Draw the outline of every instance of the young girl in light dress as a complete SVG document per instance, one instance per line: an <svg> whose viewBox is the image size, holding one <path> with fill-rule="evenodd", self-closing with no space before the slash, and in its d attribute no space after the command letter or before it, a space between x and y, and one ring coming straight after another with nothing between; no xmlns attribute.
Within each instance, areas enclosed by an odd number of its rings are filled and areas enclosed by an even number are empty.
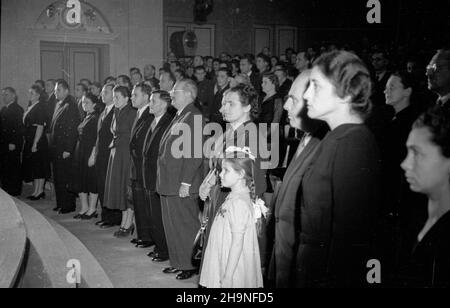
<svg viewBox="0 0 450 308"><path fill-rule="evenodd" d="M254 158L248 148L229 147L225 153L225 157L222 162L222 169L220 176L222 186L230 188L231 192L218 211L213 223L206 248L200 279L200 285L209 288L259 288L263 287L260 256L257 237L256 222L260 215L264 213L266 209L260 200L256 200L256 196L254 190L253 169Z"/></svg>

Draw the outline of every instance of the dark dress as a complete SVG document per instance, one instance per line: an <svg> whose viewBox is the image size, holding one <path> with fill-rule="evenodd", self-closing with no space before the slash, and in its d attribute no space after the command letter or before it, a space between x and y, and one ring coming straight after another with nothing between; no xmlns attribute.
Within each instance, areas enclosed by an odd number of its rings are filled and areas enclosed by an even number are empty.
<svg viewBox="0 0 450 308"><path fill-rule="evenodd" d="M371 252L377 215L380 165L378 149L375 139L365 125L355 124L345 124L336 128L325 137L318 149L314 161L305 174L299 194L301 194L300 224L301 228L297 257L296 272L296 283L298 287L328 287L367 286L366 276L367 272L366 264L368 260L373 259Z"/></svg>
<svg viewBox="0 0 450 308"><path fill-rule="evenodd" d="M411 258L404 270L403 275L400 276L400 286L415 287L431 287L450 288L450 210L440 218L425 235L420 242L416 242Z"/></svg>
<svg viewBox="0 0 450 308"><path fill-rule="evenodd" d="M137 111L129 103L121 109L115 108L114 111L114 116L111 127L113 138L112 144L110 145L111 151L108 164L107 177L106 175L104 198L104 206L112 210L126 210L130 207L127 192L129 186L130 168L131 161L129 144L130 144L132 128L136 117Z"/></svg>
<svg viewBox="0 0 450 308"><path fill-rule="evenodd" d="M74 176L74 183L73 188L75 193L98 193L97 174L95 166L91 167L88 166L88 162L91 155L92 151L96 144L97 137L98 113L94 112L86 115L82 122L78 127L78 139L74 154L73 166Z"/></svg>
<svg viewBox="0 0 450 308"><path fill-rule="evenodd" d="M23 153L23 160L22 164L23 176L25 182L30 182L36 179L48 179L50 176L50 167L48 147L48 141L44 131L41 137L37 144L37 152L33 153L32 150L33 145L37 128L37 126L35 125L44 126L48 120L47 113L47 107L45 102L38 102L32 109L27 111L24 116L25 136L25 143Z"/></svg>

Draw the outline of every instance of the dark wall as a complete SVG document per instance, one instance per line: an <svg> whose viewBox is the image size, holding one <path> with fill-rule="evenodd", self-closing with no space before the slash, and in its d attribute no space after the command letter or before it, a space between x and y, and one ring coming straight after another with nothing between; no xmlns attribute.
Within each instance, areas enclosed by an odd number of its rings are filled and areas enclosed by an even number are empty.
<svg viewBox="0 0 450 308"><path fill-rule="evenodd" d="M381 24L369 24L366 19L369 10L366 6L368 0L339 0L335 1L313 0L214 0L214 10L208 19L208 23L216 24L216 53L223 51L233 53L252 52L252 28L253 24L274 25L284 25L297 26L299 30L299 40L300 48L312 46L319 47L325 43L335 43L341 47L346 42L352 49L372 46L375 44L397 48L403 44L425 45L435 47L449 40L450 22L449 0L380 0L381 6ZM180 22L193 22L193 14L194 0L164 0L164 21Z"/></svg>
<svg viewBox="0 0 450 308"><path fill-rule="evenodd" d="M286 25L297 26L299 23L299 19L295 10L291 10L287 5L291 1L247 0L215 0L213 12L209 15L207 23L216 25L216 55L223 51L231 54L252 52L252 44L253 24L272 25ZM194 0L164 0L164 18L165 22L193 22Z"/></svg>

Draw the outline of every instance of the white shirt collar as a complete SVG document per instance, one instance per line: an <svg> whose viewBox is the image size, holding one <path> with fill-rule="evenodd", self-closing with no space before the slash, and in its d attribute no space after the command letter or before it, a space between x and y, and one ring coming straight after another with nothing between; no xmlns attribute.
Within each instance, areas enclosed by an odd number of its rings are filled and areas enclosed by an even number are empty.
<svg viewBox="0 0 450 308"><path fill-rule="evenodd" d="M111 104L105 107L105 113L106 111L105 115L108 115L114 107L114 104Z"/></svg>
<svg viewBox="0 0 450 308"><path fill-rule="evenodd" d="M446 103L450 98L450 93L447 94L443 96L439 97L439 99L442 103Z"/></svg>
<svg viewBox="0 0 450 308"><path fill-rule="evenodd" d="M157 125L163 116L165 114L163 114L157 117L156 116L154 120L155 122L155 127Z"/></svg>

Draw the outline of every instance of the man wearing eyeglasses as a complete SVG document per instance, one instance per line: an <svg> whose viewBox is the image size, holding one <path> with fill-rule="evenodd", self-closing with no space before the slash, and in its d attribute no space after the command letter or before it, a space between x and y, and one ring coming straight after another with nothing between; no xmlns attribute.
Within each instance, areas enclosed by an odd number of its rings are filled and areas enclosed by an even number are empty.
<svg viewBox="0 0 450 308"><path fill-rule="evenodd" d="M450 106L450 48L446 48L436 51L438 52L434 55L426 69L426 75L428 79L428 86L429 90L437 94L438 96L437 104L444 106Z"/></svg>
<svg viewBox="0 0 450 308"><path fill-rule="evenodd" d="M198 146L203 147L203 144L197 145L195 141L199 136L195 136L194 127L200 126L203 131L204 120L200 111L194 104L198 91L195 82L189 79L185 79L176 83L170 94L173 107L177 108L177 114L161 139L159 151L156 189L161 198L161 208L170 261L170 267L164 269L163 273L170 274L178 273L176 279L183 280L191 278L198 271L191 263L192 244L200 227L200 223L198 219L199 209L199 187L203 179L203 160L200 149L200 157L195 156L198 151ZM181 156L174 151L180 151L181 147L183 152Z"/></svg>

